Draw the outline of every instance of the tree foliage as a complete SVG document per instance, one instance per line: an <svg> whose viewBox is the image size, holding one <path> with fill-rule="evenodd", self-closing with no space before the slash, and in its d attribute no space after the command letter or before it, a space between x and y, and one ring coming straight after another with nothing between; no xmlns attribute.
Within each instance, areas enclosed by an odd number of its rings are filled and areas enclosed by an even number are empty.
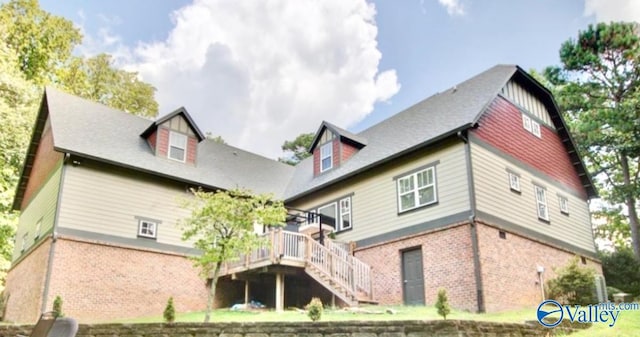
<svg viewBox="0 0 640 337"><path fill-rule="evenodd" d="M623 292L629 293L639 297L640 293L640 261L636 260L633 253L630 249L618 249L613 252L601 252L599 256L602 262L603 272L608 286L616 288Z"/></svg>
<svg viewBox="0 0 640 337"><path fill-rule="evenodd" d="M638 212L640 195L640 40L637 23L599 23L579 32L578 37L565 42L560 49L562 68L550 67L545 70L545 77L555 86L558 102L571 129L579 150L594 176L602 197L612 205L623 204L630 228L632 245L637 258L640 258L640 241Z"/></svg>
<svg viewBox="0 0 640 337"><path fill-rule="evenodd" d="M441 316L446 320L447 314L448 316L451 311L450 306L448 300L447 294L445 289L443 288L442 288L438 290L436 303L435 304L436 310L437 308L437 313Z"/></svg>
<svg viewBox="0 0 640 337"><path fill-rule="evenodd" d="M190 211L190 216L181 221L182 235L183 240L193 240L195 248L200 250L201 254L194 258L195 265L200 268L203 276L211 279L205 322L209 321L215 295L216 287L221 267L224 262L231 261L259 246L263 243L263 239L254 232L254 224L261 224L278 226L283 225L286 217L286 210L282 201L276 200L270 195L265 194L255 195L245 190L236 189L228 191L207 192L200 190L192 190L194 198L185 202L183 206Z"/></svg>
<svg viewBox="0 0 640 337"><path fill-rule="evenodd" d="M167 304L163 312L163 317L166 323L174 323L176 314L175 310L173 297L169 297Z"/></svg>
<svg viewBox="0 0 640 337"><path fill-rule="evenodd" d="M60 317L64 317L64 314L62 309L63 301L61 297L59 295L55 297L52 310L53 314L56 318Z"/></svg>
<svg viewBox="0 0 640 337"><path fill-rule="evenodd" d="M286 163L290 165L295 165L311 155L308 150L313 140L315 133L304 133L297 136L294 140L290 141L288 140L284 142L281 148L285 153L285 157L279 158L279 161Z"/></svg>
<svg viewBox="0 0 640 337"><path fill-rule="evenodd" d="M306 308L308 317L314 322L319 321L321 318L323 311L323 305L320 299L314 296L311 300L305 307Z"/></svg>
<svg viewBox="0 0 640 337"><path fill-rule="evenodd" d="M578 266L578 258L575 257L564 267L555 270L557 277L547 281L546 293L548 298L554 299L563 304L574 305L585 305L594 303L595 299L594 293L595 283L595 272L592 268Z"/></svg>

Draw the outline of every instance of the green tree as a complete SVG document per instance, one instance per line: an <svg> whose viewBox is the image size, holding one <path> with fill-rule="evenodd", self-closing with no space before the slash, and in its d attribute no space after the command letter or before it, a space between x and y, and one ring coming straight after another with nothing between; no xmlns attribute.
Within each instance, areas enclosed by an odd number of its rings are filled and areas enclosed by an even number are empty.
<svg viewBox="0 0 640 337"><path fill-rule="evenodd" d="M437 296L437 300L435 304L435 306L439 315L440 315L446 320L447 314L448 316L451 310L448 301L448 299L447 294L445 289L442 288L438 290Z"/></svg>
<svg viewBox="0 0 640 337"><path fill-rule="evenodd" d="M625 206L626 215L630 229L632 245L636 258L640 259L640 240L638 212L640 195L640 40L638 33L638 25L634 23L599 23L579 32L578 37L565 42L560 49L561 68L553 67L545 69L545 76L555 86L558 102L571 129L579 150L590 170L594 175L603 199L613 205L621 204Z"/></svg>
<svg viewBox="0 0 640 337"><path fill-rule="evenodd" d="M314 133L304 133L297 136L294 140L290 141L289 140L285 141L281 147L285 154L285 157L279 158L279 161L286 163L290 165L295 165L311 155L308 151L311 144L315 135Z"/></svg>
<svg viewBox="0 0 640 337"><path fill-rule="evenodd" d="M320 320L323 312L323 305L320 299L314 296L311 300L305 307L306 308L308 317L314 322Z"/></svg>
<svg viewBox="0 0 640 337"><path fill-rule="evenodd" d="M560 303L572 305L585 305L594 303L595 272L592 268L578 266L578 258L576 256L564 267L555 270L557 277L547 281L547 297L559 301Z"/></svg>
<svg viewBox="0 0 640 337"><path fill-rule="evenodd" d="M175 320L175 314L176 316L174 304L173 297L170 297L164 310L163 315L165 322L169 323L173 323Z"/></svg>
<svg viewBox="0 0 640 337"><path fill-rule="evenodd" d="M63 317L64 315L63 311L62 310L63 301L61 297L59 295L55 297L53 304L53 308L52 310L55 317Z"/></svg>
<svg viewBox="0 0 640 337"><path fill-rule="evenodd" d="M636 260L632 250L628 249L619 249L613 252L603 252L599 253L599 258L601 259L603 271L608 286L616 288L624 292L632 294L635 296L640 296L640 261Z"/></svg>
<svg viewBox="0 0 640 337"><path fill-rule="evenodd" d="M18 54L16 61L19 69L25 74L26 78L40 84L52 81L59 64L69 58L74 47L81 42L82 36L78 28L74 27L72 22L59 16L55 16L41 9L37 0L12 0L0 6L0 24L6 28L6 34L3 38L6 44Z"/></svg>
<svg viewBox="0 0 640 337"><path fill-rule="evenodd" d="M194 240L194 247L201 251L201 255L194 258L195 265L200 268L203 276L211 279L205 318L205 322L209 322L215 296L217 284L221 267L224 262L231 261L259 246L263 243L263 239L254 232L254 223L283 226L286 216L286 210L282 201L274 200L272 196L264 194L256 195L252 194L248 191L235 189L228 191L207 192L200 190L193 190L194 199L186 201L183 206L190 211L190 216L181 222L183 240Z"/></svg>
<svg viewBox="0 0 640 337"><path fill-rule="evenodd" d="M207 139L215 142L221 144L227 144L223 137L219 135L215 136L210 132L206 132L206 137Z"/></svg>

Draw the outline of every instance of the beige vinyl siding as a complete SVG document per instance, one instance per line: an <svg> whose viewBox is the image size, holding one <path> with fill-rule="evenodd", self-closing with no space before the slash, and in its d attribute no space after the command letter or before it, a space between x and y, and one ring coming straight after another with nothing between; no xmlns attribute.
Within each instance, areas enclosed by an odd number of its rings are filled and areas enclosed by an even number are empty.
<svg viewBox="0 0 640 337"><path fill-rule="evenodd" d="M316 192L312 196L289 204L290 207L307 210L314 208L352 193L352 217L353 229L339 234L338 241L355 241L371 237L466 211L470 209L467 185L467 175L463 143L455 143L443 148L426 150L406 158L400 159L384 166L359 175L334 187ZM437 161L436 174L438 203L398 215L398 203L395 177Z"/></svg>
<svg viewBox="0 0 640 337"><path fill-rule="evenodd" d="M136 239L138 232L138 217L160 221L157 227L157 242L167 244L192 247L181 240L181 232L176 226L177 220L188 216L188 211L179 207L179 199L189 197L184 184L175 183L122 169L105 166L87 161L78 166L68 166L65 172L64 184L58 224L60 228L66 228L132 239ZM137 240L149 240L144 237Z"/></svg>
<svg viewBox="0 0 640 337"><path fill-rule="evenodd" d="M183 133L193 137L195 137L195 135L189 124L186 119L179 115L175 117L174 117L160 125L169 129Z"/></svg>
<svg viewBox="0 0 640 337"><path fill-rule="evenodd" d="M590 215L587 202L576 196L557 182L549 178L543 178L541 174L535 175L480 146L472 143L471 147L477 210L545 235L561 240L588 251L595 252L591 229ZM534 190L534 183L546 189L546 196L549 218L549 223L538 220L536 198ZM507 169L520 175L520 194L510 191ZM561 214L558 195L566 197L569 202L569 215Z"/></svg>
<svg viewBox="0 0 640 337"><path fill-rule="evenodd" d="M58 165L51 175L20 215L16 236L13 258L15 261L21 254L22 242L25 233L28 233L26 244L25 251L52 229L55 221L55 216L57 205L58 191L59 191L62 166ZM39 220L41 223L40 230L40 234L38 238L35 237L36 227Z"/></svg>
<svg viewBox="0 0 640 337"><path fill-rule="evenodd" d="M550 116L544 104L537 97L530 93L520 85L513 81L509 81L502 90L502 94L521 107L544 122L548 127L555 128L551 122Z"/></svg>

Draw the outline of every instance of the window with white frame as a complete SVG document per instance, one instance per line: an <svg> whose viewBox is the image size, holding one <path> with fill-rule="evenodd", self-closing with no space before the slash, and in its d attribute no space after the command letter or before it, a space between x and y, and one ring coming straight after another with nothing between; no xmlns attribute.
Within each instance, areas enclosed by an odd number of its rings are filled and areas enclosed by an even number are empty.
<svg viewBox="0 0 640 337"><path fill-rule="evenodd" d="M528 116L524 114L522 114L522 118L523 124L524 129L530 132L532 131L531 124L531 118Z"/></svg>
<svg viewBox="0 0 640 337"><path fill-rule="evenodd" d="M22 238L21 251L25 251L28 247L28 232L24 234Z"/></svg>
<svg viewBox="0 0 640 337"><path fill-rule="evenodd" d="M534 184L534 190L536 198L537 210L538 218L549 222L549 215L546 196L546 190L542 187Z"/></svg>
<svg viewBox="0 0 640 337"><path fill-rule="evenodd" d="M516 174L512 172L508 172L509 183L510 187L511 190L517 192L521 192L520 183L520 177Z"/></svg>
<svg viewBox="0 0 640 337"><path fill-rule="evenodd" d="M146 220L139 220L138 236L148 238L156 238L157 236L157 222Z"/></svg>
<svg viewBox="0 0 640 337"><path fill-rule="evenodd" d="M541 133L540 124L537 122L532 120L531 123L531 133L535 135L536 137L541 138Z"/></svg>
<svg viewBox="0 0 640 337"><path fill-rule="evenodd" d="M333 227L337 231L343 231L352 228L351 207L351 197L346 197L334 202L321 206L316 209L317 214L320 214L322 223Z"/></svg>
<svg viewBox="0 0 640 337"><path fill-rule="evenodd" d="M40 238L39 237L41 233L42 221L42 219L41 218L36 224L36 226L34 234L34 239Z"/></svg>
<svg viewBox="0 0 640 337"><path fill-rule="evenodd" d="M436 188L435 165L410 174L397 179L397 188L399 213L423 206L435 203L437 201Z"/></svg>
<svg viewBox="0 0 640 337"><path fill-rule="evenodd" d="M169 158L179 161L184 162L186 157L187 140L187 136L170 130L169 143Z"/></svg>
<svg viewBox="0 0 640 337"><path fill-rule="evenodd" d="M523 128L526 130L539 138L541 138L541 133L540 124L536 121L534 120L530 117L523 113L522 112L522 116Z"/></svg>
<svg viewBox="0 0 640 337"><path fill-rule="evenodd" d="M333 143L329 142L321 146L320 151L320 157L321 161L320 164L321 166L320 171L323 172L328 170L332 168L333 160L332 161Z"/></svg>
<svg viewBox="0 0 640 337"><path fill-rule="evenodd" d="M569 215L569 203L568 198L562 196L558 196L559 201L559 205L561 213Z"/></svg>

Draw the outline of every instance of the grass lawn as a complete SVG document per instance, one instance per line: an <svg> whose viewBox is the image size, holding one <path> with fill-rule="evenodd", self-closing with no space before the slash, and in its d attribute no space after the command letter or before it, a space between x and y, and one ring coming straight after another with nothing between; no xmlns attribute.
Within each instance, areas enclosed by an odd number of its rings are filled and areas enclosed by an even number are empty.
<svg viewBox="0 0 640 337"><path fill-rule="evenodd" d="M333 310L325 309L321 321L348 321L352 320L365 321L394 320L437 320L441 319L434 307L417 306L413 307L401 306L369 306L362 309L378 312L384 312L388 309L395 310L395 314L384 313L380 314L372 314L352 312L341 310ZM305 322L310 320L306 314L291 310L280 313L272 311L232 311L225 308L212 312L212 322L276 322L280 321L291 322ZM597 336L610 337L629 337L640 336L640 311L627 311L621 313L614 327L610 328L607 324L598 323L588 329L571 335L577 337ZM521 323L525 321L535 320L535 308L496 313L478 314L453 310L447 319L460 320L473 320L498 322ZM204 312L177 313L176 322L202 322L204 318ZM120 323L141 323L162 322L162 316L140 318L116 321Z"/></svg>

